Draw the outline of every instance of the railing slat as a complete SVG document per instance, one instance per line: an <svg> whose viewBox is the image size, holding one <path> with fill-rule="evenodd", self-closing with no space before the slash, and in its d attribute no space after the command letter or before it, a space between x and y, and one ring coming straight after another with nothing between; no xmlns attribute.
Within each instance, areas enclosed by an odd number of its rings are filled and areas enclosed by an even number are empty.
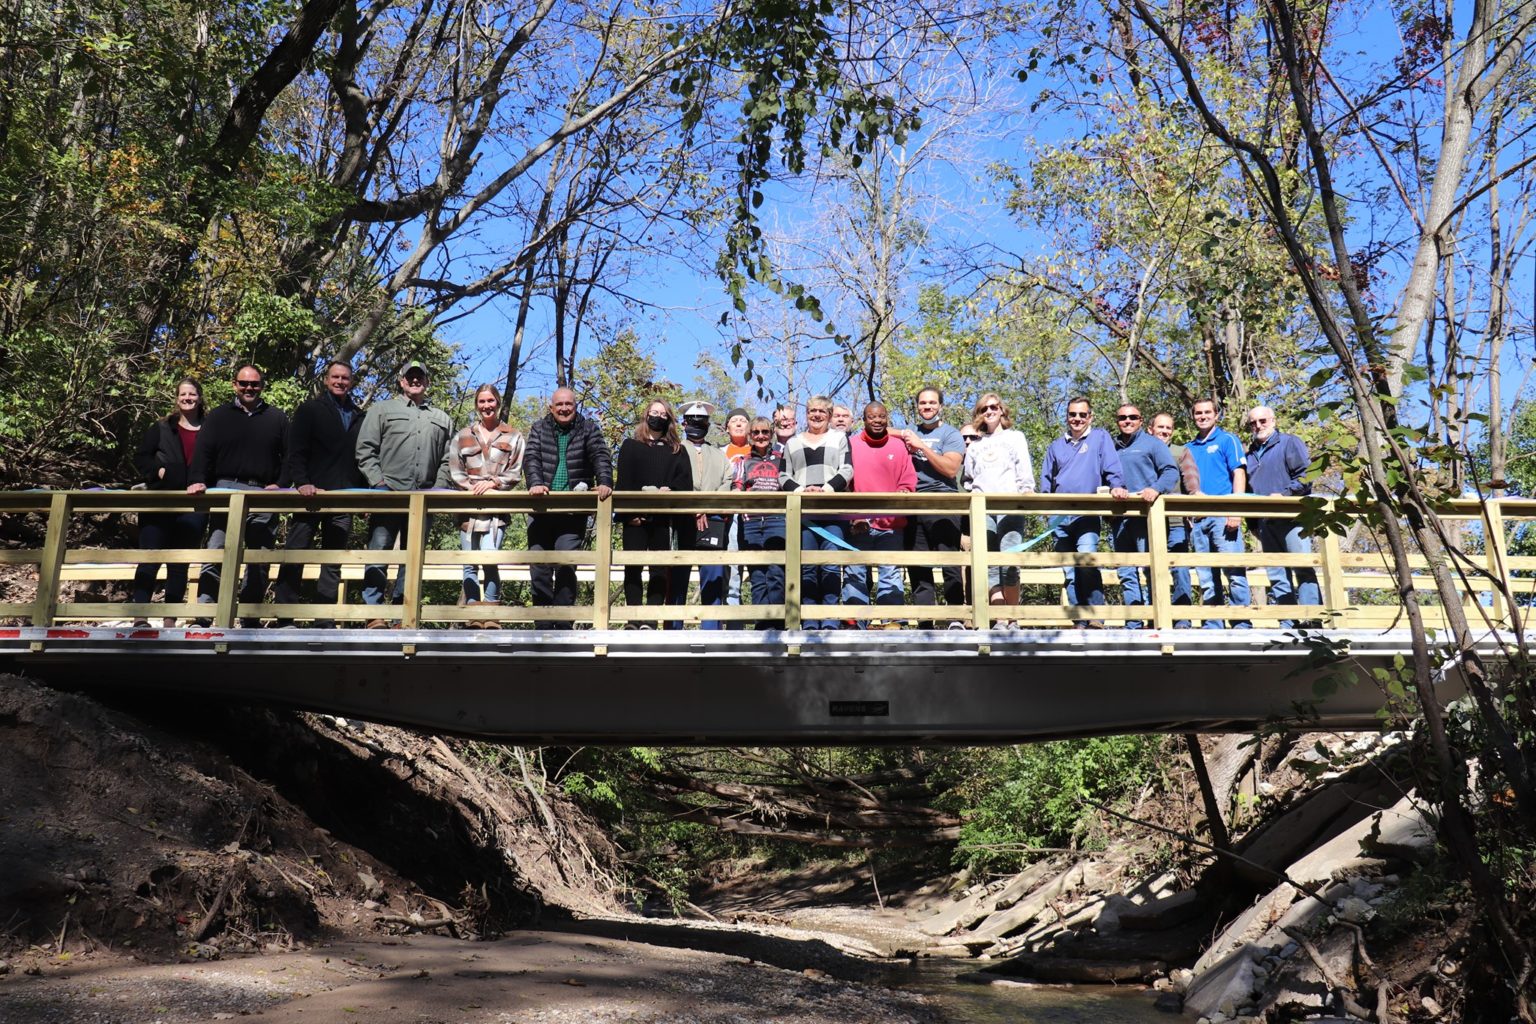
<svg viewBox="0 0 1536 1024"><path fill-rule="evenodd" d="M214 625L229 628L234 624L235 610L241 585L241 570L246 531L246 491L236 491L228 495L228 510L221 564L221 574L214 619Z"/></svg>
<svg viewBox="0 0 1536 1024"><path fill-rule="evenodd" d="M51 626L57 609L59 584L67 545L71 503L71 495L66 492L52 494L49 506L49 517L39 565L37 590L30 620L34 626Z"/></svg>

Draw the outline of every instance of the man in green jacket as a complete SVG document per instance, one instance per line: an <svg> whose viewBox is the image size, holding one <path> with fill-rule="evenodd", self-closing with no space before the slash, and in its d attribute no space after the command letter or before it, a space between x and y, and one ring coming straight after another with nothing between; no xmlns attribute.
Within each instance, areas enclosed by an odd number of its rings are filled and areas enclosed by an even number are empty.
<svg viewBox="0 0 1536 1024"><path fill-rule="evenodd" d="M357 463L370 488L395 491L423 490L446 485L448 442L455 432L449 413L430 404L426 395L430 375L424 365L413 360L399 378L400 397L379 401L368 408L356 443ZM369 550L393 549L409 518L403 513L378 513L370 516ZM371 606L384 603L388 580L387 565L366 565L362 599ZM403 600L404 570L397 573L393 595L395 604ZM368 628L385 628L391 621L380 618L368 622Z"/></svg>

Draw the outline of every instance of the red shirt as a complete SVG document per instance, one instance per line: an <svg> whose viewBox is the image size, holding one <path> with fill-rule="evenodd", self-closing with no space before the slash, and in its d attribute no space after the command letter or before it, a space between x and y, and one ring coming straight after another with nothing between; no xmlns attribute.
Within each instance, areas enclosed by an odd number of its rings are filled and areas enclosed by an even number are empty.
<svg viewBox="0 0 1536 1024"><path fill-rule="evenodd" d="M187 428L178 422L176 427L184 456L184 461L187 466L191 466L198 431Z"/></svg>

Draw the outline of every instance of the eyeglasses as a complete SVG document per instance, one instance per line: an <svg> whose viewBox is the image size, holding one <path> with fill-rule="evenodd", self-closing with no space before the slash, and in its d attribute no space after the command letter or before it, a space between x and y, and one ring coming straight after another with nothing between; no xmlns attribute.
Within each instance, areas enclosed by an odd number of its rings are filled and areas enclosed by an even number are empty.
<svg viewBox="0 0 1536 1024"><path fill-rule="evenodd" d="M772 437L772 430L753 430L749 432L749 436L756 437Z"/></svg>
<svg viewBox="0 0 1536 1024"><path fill-rule="evenodd" d="M991 403L981 407L981 411L985 412L994 411L1002 411L1002 406L998 403Z"/></svg>
<svg viewBox="0 0 1536 1024"><path fill-rule="evenodd" d="M1069 412L1067 415L1067 419L1071 420L1088 419L1091 417L1091 413L1075 413Z"/></svg>
<svg viewBox="0 0 1536 1024"><path fill-rule="evenodd" d="M1140 421L1143 417L1139 414L1117 414L1116 420L1121 421Z"/></svg>

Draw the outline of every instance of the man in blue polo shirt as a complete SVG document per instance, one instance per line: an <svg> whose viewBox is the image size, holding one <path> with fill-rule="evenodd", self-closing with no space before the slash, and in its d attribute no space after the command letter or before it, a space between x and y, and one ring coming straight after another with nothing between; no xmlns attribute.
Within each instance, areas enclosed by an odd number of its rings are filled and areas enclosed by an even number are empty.
<svg viewBox="0 0 1536 1024"><path fill-rule="evenodd" d="M1124 499L1129 496L1124 486L1120 459L1107 432L1092 427L1091 405L1087 397L1077 396L1068 401L1066 431L1049 444L1043 464L1040 489L1042 493L1096 494L1101 486L1107 486L1113 498ZM1080 515L1066 518L1055 526L1055 551L1097 552L1102 519L1095 515ZM1067 602L1073 605L1104 605L1102 575L1098 567L1073 567L1065 570ZM1102 622L1080 621L1077 628L1101 628Z"/></svg>
<svg viewBox="0 0 1536 1024"><path fill-rule="evenodd" d="M1133 496L1138 496L1149 506L1164 494L1173 493L1179 485L1179 469L1167 445L1145 429L1142 413L1136 405L1126 404L1117 408L1115 445L1120 460L1126 488ZM1112 547L1115 552L1147 552L1147 519L1143 516L1117 516L1113 524ZM1118 568L1124 604L1129 607L1150 604L1150 579L1145 578L1146 570L1133 566ZM1127 620L1126 628L1137 629L1142 627L1141 620Z"/></svg>
<svg viewBox="0 0 1536 1024"><path fill-rule="evenodd" d="M1252 493L1275 496L1300 496L1310 493L1310 485L1304 480L1311 462L1307 446L1298 436L1278 431L1275 412L1266 405L1251 409L1247 417L1252 439L1247 455ZM1267 571L1270 583L1269 598L1271 603L1282 605L1321 605L1321 595L1315 570L1308 567L1269 567ZM1264 552L1311 553L1313 546L1294 519L1256 519L1251 526ZM1295 620L1282 620L1282 627L1293 627Z"/></svg>
<svg viewBox="0 0 1536 1024"><path fill-rule="evenodd" d="M1198 432L1186 446L1199 471L1201 494L1216 496L1239 494L1246 492L1246 459L1242 448L1235 437L1218 426L1219 406L1214 398L1206 397L1195 401L1190 409ZM1194 550L1198 553L1240 553L1244 550L1240 517L1205 516L1191 517L1190 530ZM1209 607L1223 602L1222 576L1226 578L1225 604L1245 607L1249 602L1249 589L1245 570L1239 567L1199 568L1197 572L1202 588L1202 604ZM1205 619L1205 628L1224 628L1221 620ZM1232 621L1233 628L1249 628L1251 623L1244 621Z"/></svg>

